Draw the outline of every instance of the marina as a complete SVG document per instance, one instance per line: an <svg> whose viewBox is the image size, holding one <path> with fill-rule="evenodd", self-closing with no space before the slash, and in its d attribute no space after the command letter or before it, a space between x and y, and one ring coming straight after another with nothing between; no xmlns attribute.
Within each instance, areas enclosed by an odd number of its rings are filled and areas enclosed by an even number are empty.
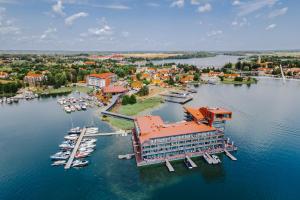
<svg viewBox="0 0 300 200"><path fill-rule="evenodd" d="M300 116L295 107L300 97L298 93L294 92L298 87L297 82L288 81L284 86L280 81L266 79L251 87L235 87L231 85L204 85L198 88L198 93L194 95L194 100L186 105L193 106L205 105L214 106L218 105L230 108L233 112L235 121L227 123L226 128L227 136L234 139L236 144L240 147L238 152L230 153L238 159L236 164L222 152L211 154L220 156L222 163L217 165L209 165L201 155L194 157L188 155L198 167L188 170L182 159L178 161L169 160L176 173L170 173L165 163L137 168L135 159L118 160L118 156L132 153L131 133L124 137L120 135L101 136L97 137L97 148L91 156L87 157L88 166L79 170L72 169L64 170L64 162L58 162L56 166L52 166L48 156L56 152L58 147L71 127L83 127L90 124L93 118L95 128L99 126L99 133L112 133L116 131L96 116L91 108L84 112L77 112L67 116L57 104L58 98L33 99L25 103L13 104L9 106L0 105L1 113L1 122L0 147L7 150L3 156L1 164L0 191L1 199L81 199L97 199L101 197L109 199L148 199L144 196L156 199L165 198L178 199L199 197L199 186L202 190L200 198L229 199L265 199L267 195L271 197L286 195L297 197L297 185L299 153L298 149L299 139L296 134L300 127L296 120ZM166 103L150 114L162 116L164 120L171 123L181 121L186 116L180 104ZM275 99L282 101L283 109L277 109L277 115L260 111L274 109L269 102ZM276 182L275 179L292 182L288 189L282 182ZM260 103L257 103L255 95L260 95ZM21 152L16 146L26 146ZM290 100L286 100L282 95L288 95ZM177 192L179 188L189 193ZM31 112L31 117L25 114L25 112ZM81 190L74 189L74 183ZM260 179L255 178L252 174L256 174ZM128 179L133 181L128 185ZM285 169L284 173L277 172ZM76 126L72 126L71 119ZM267 184L274 181L276 184ZM231 194L227 191L236 191ZM92 138L86 136L82 139ZM115 189L111 190L112 184ZM273 94L272 98L267 96ZM238 187L243 185L248 187Z"/></svg>

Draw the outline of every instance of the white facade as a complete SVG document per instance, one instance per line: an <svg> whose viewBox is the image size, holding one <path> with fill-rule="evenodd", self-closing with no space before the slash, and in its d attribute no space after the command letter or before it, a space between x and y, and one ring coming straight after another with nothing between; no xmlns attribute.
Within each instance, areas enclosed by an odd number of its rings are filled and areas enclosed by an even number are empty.
<svg viewBox="0 0 300 200"><path fill-rule="evenodd" d="M94 77L88 77L88 85L90 86L99 87L97 88L102 88L106 86L106 82L105 79L98 78Z"/></svg>

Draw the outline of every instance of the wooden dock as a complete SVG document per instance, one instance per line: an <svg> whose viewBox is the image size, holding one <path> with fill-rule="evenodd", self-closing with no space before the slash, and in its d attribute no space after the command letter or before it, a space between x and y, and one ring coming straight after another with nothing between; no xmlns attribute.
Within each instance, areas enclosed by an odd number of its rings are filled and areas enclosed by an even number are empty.
<svg viewBox="0 0 300 200"><path fill-rule="evenodd" d="M64 168L67 169L69 169L71 166L77 151L86 132L88 130L85 128L83 128L81 132L79 137L78 138L71 154L68 161L67 162Z"/></svg>
<svg viewBox="0 0 300 200"><path fill-rule="evenodd" d="M178 99L172 98L174 99L166 98L165 101L175 103L184 104L194 99L192 98L194 97L187 97L184 99Z"/></svg>
<svg viewBox="0 0 300 200"><path fill-rule="evenodd" d="M173 167L167 158L165 161L167 167L170 172L174 172L175 171Z"/></svg>
<svg viewBox="0 0 300 200"><path fill-rule="evenodd" d="M123 131L116 131L118 132L104 133L98 133L90 134L86 134L85 137L92 137L101 136L105 136L120 135L126 135L130 133Z"/></svg>
<svg viewBox="0 0 300 200"><path fill-rule="evenodd" d="M134 119L135 118L130 116L124 115L117 113L106 111L102 111L101 114L114 117L128 120L133 121Z"/></svg>
<svg viewBox="0 0 300 200"><path fill-rule="evenodd" d="M179 94L161 94L161 96L171 97L178 98L183 98L184 99L188 97L188 95L185 95L181 94L183 95Z"/></svg>
<svg viewBox="0 0 300 200"><path fill-rule="evenodd" d="M232 154L227 151L229 150L224 149L224 151L227 157L228 156L231 160L235 161L238 159L236 158L232 155Z"/></svg>
<svg viewBox="0 0 300 200"><path fill-rule="evenodd" d="M188 161L191 165L193 168L197 167L197 166L189 156L186 156L186 157Z"/></svg>
<svg viewBox="0 0 300 200"><path fill-rule="evenodd" d="M204 153L203 156L205 160L206 160L208 164L213 164L213 162L212 158L208 153Z"/></svg>

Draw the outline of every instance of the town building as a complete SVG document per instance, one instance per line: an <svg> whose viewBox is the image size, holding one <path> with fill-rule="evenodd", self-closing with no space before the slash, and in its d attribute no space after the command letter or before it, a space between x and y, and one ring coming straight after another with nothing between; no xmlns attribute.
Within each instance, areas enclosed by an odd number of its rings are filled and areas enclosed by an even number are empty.
<svg viewBox="0 0 300 200"><path fill-rule="evenodd" d="M46 80L46 76L44 74L40 74L33 72L28 72L26 76L24 78L24 82L29 84L30 86L34 86L41 85L44 80Z"/></svg>
<svg viewBox="0 0 300 200"><path fill-rule="evenodd" d="M165 162L166 159L173 160L183 159L187 156L193 157L198 156L202 156L205 152L212 153L220 153L224 151L224 149L230 150L234 149L233 145L228 144L224 134L226 121L231 119L233 113L223 108L211 108L203 107L199 108L185 107L186 115L186 121L168 124L163 122L160 116L137 116L134 121L135 127L133 130L133 146L136 158L137 166L142 166Z"/></svg>
<svg viewBox="0 0 300 200"><path fill-rule="evenodd" d="M112 95L125 93L129 90L122 86L107 86L102 89L102 90L105 95L112 94Z"/></svg>
<svg viewBox="0 0 300 200"><path fill-rule="evenodd" d="M0 79L8 79L9 77L8 73L0 71Z"/></svg>
<svg viewBox="0 0 300 200"><path fill-rule="evenodd" d="M117 75L113 73L104 73L100 74L90 74L87 78L87 82L88 86L92 86L98 88L102 88L108 86L113 83L116 82L117 78Z"/></svg>

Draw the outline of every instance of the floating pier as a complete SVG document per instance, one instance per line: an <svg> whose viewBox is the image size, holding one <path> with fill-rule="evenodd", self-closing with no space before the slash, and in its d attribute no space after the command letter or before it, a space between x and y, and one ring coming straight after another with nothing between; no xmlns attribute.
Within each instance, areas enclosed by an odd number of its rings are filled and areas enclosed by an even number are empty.
<svg viewBox="0 0 300 200"><path fill-rule="evenodd" d="M224 149L224 151L227 157L228 156L231 160L235 161L238 159L236 158L232 155L232 154L227 151L229 150Z"/></svg>
<svg viewBox="0 0 300 200"><path fill-rule="evenodd" d="M175 98L172 99L166 98L165 101L175 103L184 104L194 99L192 98L194 97L188 97L184 99L173 99Z"/></svg>
<svg viewBox="0 0 300 200"><path fill-rule="evenodd" d="M205 160L206 160L208 164L213 164L213 160L211 156L207 153L204 153L203 156Z"/></svg>
<svg viewBox="0 0 300 200"><path fill-rule="evenodd" d="M122 135L127 136L128 134L128 132L122 131L116 131L118 132L106 133L100 133L90 134L86 134L85 137L91 137L102 136L106 136L119 135L124 136Z"/></svg>
<svg viewBox="0 0 300 200"><path fill-rule="evenodd" d="M167 167L170 172L174 172L175 171L173 167L167 158L165 161Z"/></svg>
<svg viewBox="0 0 300 200"><path fill-rule="evenodd" d="M186 156L187 160L191 165L193 168L197 167L197 166L189 156Z"/></svg>
<svg viewBox="0 0 300 200"><path fill-rule="evenodd" d="M71 166L77 151L86 132L88 130L85 128L83 128L81 132L79 137L78 138L71 154L68 161L67 162L64 168L67 169L69 169Z"/></svg>
<svg viewBox="0 0 300 200"><path fill-rule="evenodd" d="M183 99L187 98L188 95L186 94L161 94L161 96L171 97L178 98L185 98Z"/></svg>
<svg viewBox="0 0 300 200"><path fill-rule="evenodd" d="M130 116L120 114L107 111L102 111L101 113L104 115L112 116L113 117L120 118L132 121L134 120L134 118Z"/></svg>

